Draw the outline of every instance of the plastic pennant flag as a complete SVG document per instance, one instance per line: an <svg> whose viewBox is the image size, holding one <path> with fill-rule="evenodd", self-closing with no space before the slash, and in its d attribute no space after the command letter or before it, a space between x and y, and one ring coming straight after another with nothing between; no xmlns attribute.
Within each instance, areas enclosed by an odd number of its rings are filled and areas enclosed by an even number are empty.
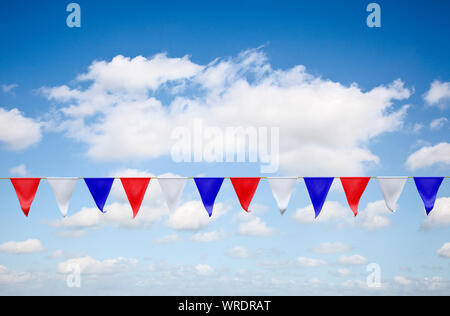
<svg viewBox="0 0 450 316"><path fill-rule="evenodd" d="M71 198L77 182L77 178L46 178L53 192L57 202L58 207L63 217L66 217L68 212L69 207Z"/></svg>
<svg viewBox="0 0 450 316"><path fill-rule="evenodd" d="M269 178L268 181L271 187L272 193L277 203L280 212L283 216L287 209L293 192L298 179L297 177L293 178Z"/></svg>
<svg viewBox="0 0 450 316"><path fill-rule="evenodd" d="M140 209L146 192L151 179L152 178L120 178L121 182L133 212L133 219L135 219L138 214Z"/></svg>
<svg viewBox="0 0 450 316"><path fill-rule="evenodd" d="M347 177L345 178L341 178L341 182L343 186L349 205L353 212L356 217L358 213L359 202L370 180L370 177Z"/></svg>
<svg viewBox="0 0 450 316"><path fill-rule="evenodd" d="M40 183L41 178L10 178L11 182L15 190L22 210L24 214L28 217L30 209L35 197L38 188Z"/></svg>
<svg viewBox="0 0 450 316"><path fill-rule="evenodd" d="M203 203L205 208L211 218L213 212L214 204L217 196L220 190L224 180L224 178L194 178L197 187L201 197Z"/></svg>
<svg viewBox="0 0 450 316"><path fill-rule="evenodd" d="M175 210L182 195L186 182L187 178L158 178L159 183L167 204L170 211L175 211Z"/></svg>
<svg viewBox="0 0 450 316"><path fill-rule="evenodd" d="M315 218L317 219L321 212L332 184L335 178L304 178L305 183L311 200L314 208L315 214Z"/></svg>
<svg viewBox="0 0 450 316"><path fill-rule="evenodd" d="M443 181L444 177L415 177L414 180L418 191L424 203L426 212L428 216L433 209L436 199L438 191Z"/></svg>
<svg viewBox="0 0 450 316"><path fill-rule="evenodd" d="M107 213L104 211L104 207L112 187L115 178L85 178L84 180L98 208L102 213Z"/></svg>
<svg viewBox="0 0 450 316"><path fill-rule="evenodd" d="M230 178L231 181L239 200L242 207L246 212L250 213L249 206L253 198L261 178Z"/></svg>
<svg viewBox="0 0 450 316"><path fill-rule="evenodd" d="M402 193L408 177L404 176L400 176L398 177L377 177L377 180L380 186L387 208L392 212L396 212L398 208L397 202L401 194Z"/></svg>

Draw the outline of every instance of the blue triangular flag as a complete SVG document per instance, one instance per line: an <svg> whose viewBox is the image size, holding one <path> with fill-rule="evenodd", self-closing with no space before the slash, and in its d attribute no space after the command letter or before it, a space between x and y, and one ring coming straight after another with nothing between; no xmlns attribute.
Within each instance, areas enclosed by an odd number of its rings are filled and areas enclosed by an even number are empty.
<svg viewBox="0 0 450 316"><path fill-rule="evenodd" d="M112 185L114 181L114 178L84 178L85 182L88 187L91 194L97 206L102 213L106 213L103 211L105 204L111 190Z"/></svg>
<svg viewBox="0 0 450 316"><path fill-rule="evenodd" d="M419 193L424 203L427 214L428 216L434 207L438 191L443 181L444 177L415 177L414 180Z"/></svg>
<svg viewBox="0 0 450 316"><path fill-rule="evenodd" d="M212 216L215 200L222 185L225 178L196 178L194 179L201 197L203 203L210 217Z"/></svg>
<svg viewBox="0 0 450 316"><path fill-rule="evenodd" d="M335 178L304 178L306 184L315 212L315 218L318 217L322 209L327 196L334 179Z"/></svg>

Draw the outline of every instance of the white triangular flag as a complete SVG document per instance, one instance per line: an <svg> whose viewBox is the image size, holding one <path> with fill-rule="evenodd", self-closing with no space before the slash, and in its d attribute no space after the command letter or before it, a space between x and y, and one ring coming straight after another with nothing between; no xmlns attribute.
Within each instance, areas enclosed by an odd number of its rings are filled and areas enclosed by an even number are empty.
<svg viewBox="0 0 450 316"><path fill-rule="evenodd" d="M187 178L157 178L170 211L175 211L184 189L186 182Z"/></svg>
<svg viewBox="0 0 450 316"><path fill-rule="evenodd" d="M269 178L268 180L272 190L273 195L277 203L279 209L282 215L286 212L290 199L295 187L298 178Z"/></svg>
<svg viewBox="0 0 450 316"><path fill-rule="evenodd" d="M399 177L377 177L378 181L386 203L388 209L394 212L398 209L397 202L403 190L408 177L401 176Z"/></svg>
<svg viewBox="0 0 450 316"><path fill-rule="evenodd" d="M77 182L77 178L47 178L48 181L54 193L60 211L65 218L68 212L71 197Z"/></svg>

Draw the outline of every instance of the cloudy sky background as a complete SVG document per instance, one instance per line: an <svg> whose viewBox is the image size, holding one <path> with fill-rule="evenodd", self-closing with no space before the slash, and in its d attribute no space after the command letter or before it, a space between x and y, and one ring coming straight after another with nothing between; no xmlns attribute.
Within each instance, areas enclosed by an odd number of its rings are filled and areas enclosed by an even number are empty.
<svg viewBox="0 0 450 316"><path fill-rule="evenodd" d="M192 176L260 176L260 164L174 163L170 156L172 130L198 119L211 126L280 127L280 171L272 175L317 176L390 175L449 176L450 154L449 132L450 88L448 3L444 1L412 1L380 2L382 9L382 29L368 29L364 1L346 1L345 6L331 0L314 3L258 1L216 3L176 1L166 4L143 1L78 1L82 9L82 28L68 29L64 1L3 1L0 6L1 33L5 49L0 52L0 130L1 176L148 176L169 175ZM426 219L423 205L411 179L406 185L396 215L387 211L376 180L372 180L360 203L360 214L355 219L336 180L320 218L316 221L303 181L299 181L287 213L281 218L267 182L263 179L252 203L252 214L244 214L228 180L221 189L212 219L208 218L192 180L187 183L179 209L169 213L156 180L152 181L138 217L135 221L121 186L116 180L105 214L99 214L82 180L77 185L67 219L61 218L48 183L42 182L28 219L24 217L10 182L1 180L3 226L0 235L0 294L130 294L229 295L376 294L450 294L450 241L447 235L450 223L450 181L443 182L434 212ZM382 286L376 290L366 287L367 267L371 262L381 266ZM73 262L82 266L82 288L68 288L65 280Z"/></svg>

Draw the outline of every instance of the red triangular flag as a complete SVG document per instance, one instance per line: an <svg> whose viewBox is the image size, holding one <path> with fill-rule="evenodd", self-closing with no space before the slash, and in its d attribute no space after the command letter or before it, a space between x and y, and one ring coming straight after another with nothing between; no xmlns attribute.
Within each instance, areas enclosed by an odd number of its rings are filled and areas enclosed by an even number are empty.
<svg viewBox="0 0 450 316"><path fill-rule="evenodd" d="M341 182L343 186L349 205L356 217L358 213L358 208L360 200L370 180L370 177L350 177L346 178L341 178Z"/></svg>
<svg viewBox="0 0 450 316"><path fill-rule="evenodd" d="M22 210L27 217L29 213L31 205L35 197L38 187L40 183L40 178L11 178L12 184L15 190L21 206Z"/></svg>
<svg viewBox="0 0 450 316"><path fill-rule="evenodd" d="M141 206L144 197L151 178L121 178L121 181L133 211L133 218L136 218Z"/></svg>
<svg viewBox="0 0 450 316"><path fill-rule="evenodd" d="M251 202L258 186L261 178L230 178L241 205L244 210L249 213L250 212L248 209Z"/></svg>

